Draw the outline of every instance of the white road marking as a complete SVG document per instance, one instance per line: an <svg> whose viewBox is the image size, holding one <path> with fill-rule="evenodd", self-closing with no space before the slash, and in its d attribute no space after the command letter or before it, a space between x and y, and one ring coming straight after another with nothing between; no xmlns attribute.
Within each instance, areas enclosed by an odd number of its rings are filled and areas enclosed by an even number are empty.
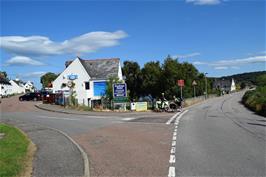
<svg viewBox="0 0 266 177"><path fill-rule="evenodd" d="M168 177L175 177L175 167L171 165L174 165L176 160L175 159L176 146L177 130L179 122L182 116L187 112L189 111L187 110L186 110L180 114L179 113L177 118L176 116L175 126L174 133L173 131L172 145L170 153L170 157L169 162L171 166L169 168ZM172 122L174 118L173 119L174 115L166 124L170 124Z"/></svg>
<svg viewBox="0 0 266 177"><path fill-rule="evenodd" d="M175 167L171 167L173 166L169 167L168 177L175 177Z"/></svg>
<svg viewBox="0 0 266 177"><path fill-rule="evenodd" d="M169 163L175 163L175 155L170 155Z"/></svg>
<svg viewBox="0 0 266 177"><path fill-rule="evenodd" d="M137 118L124 118L121 120L126 121L128 121L136 119Z"/></svg>
<svg viewBox="0 0 266 177"><path fill-rule="evenodd" d="M171 150L171 154L175 154L176 148L177 147L172 147Z"/></svg>
<svg viewBox="0 0 266 177"><path fill-rule="evenodd" d="M170 118L166 123L168 125L181 113L179 112L177 113Z"/></svg>
<svg viewBox="0 0 266 177"><path fill-rule="evenodd" d="M66 118L56 117L42 116L38 116L36 117L48 119L52 119L65 120L80 120L80 119Z"/></svg>
<svg viewBox="0 0 266 177"><path fill-rule="evenodd" d="M176 147L174 146L176 146L176 141L172 141L172 146Z"/></svg>
<svg viewBox="0 0 266 177"><path fill-rule="evenodd" d="M176 140L177 137L175 136L173 136L172 140Z"/></svg>

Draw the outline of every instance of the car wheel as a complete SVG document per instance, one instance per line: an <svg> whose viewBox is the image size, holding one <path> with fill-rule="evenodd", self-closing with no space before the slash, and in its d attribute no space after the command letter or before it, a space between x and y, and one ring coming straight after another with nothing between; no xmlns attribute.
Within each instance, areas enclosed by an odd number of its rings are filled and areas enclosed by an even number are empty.
<svg viewBox="0 0 266 177"><path fill-rule="evenodd" d="M36 96L33 100L33 101L37 101L37 100Z"/></svg>
<svg viewBox="0 0 266 177"><path fill-rule="evenodd" d="M23 101L23 99L21 98L18 99L21 101Z"/></svg>

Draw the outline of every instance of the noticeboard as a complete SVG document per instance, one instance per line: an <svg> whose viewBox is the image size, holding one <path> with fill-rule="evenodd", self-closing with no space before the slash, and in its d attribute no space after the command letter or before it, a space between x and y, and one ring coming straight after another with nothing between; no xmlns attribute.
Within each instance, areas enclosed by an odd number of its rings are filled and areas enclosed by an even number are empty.
<svg viewBox="0 0 266 177"><path fill-rule="evenodd" d="M113 96L114 98L119 97L127 97L127 88L126 83L121 83L117 84L113 84Z"/></svg>
<svg viewBox="0 0 266 177"><path fill-rule="evenodd" d="M136 111L147 111L147 102L136 102L135 107Z"/></svg>

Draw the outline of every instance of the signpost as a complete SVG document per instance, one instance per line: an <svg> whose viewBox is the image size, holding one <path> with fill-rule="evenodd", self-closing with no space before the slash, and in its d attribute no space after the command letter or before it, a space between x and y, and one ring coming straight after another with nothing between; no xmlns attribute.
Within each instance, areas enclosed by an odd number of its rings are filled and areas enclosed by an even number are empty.
<svg viewBox="0 0 266 177"><path fill-rule="evenodd" d="M113 85L113 98L114 104L122 105L124 109L125 110L126 110L127 94L127 87L126 83L116 83L114 84Z"/></svg>
<svg viewBox="0 0 266 177"><path fill-rule="evenodd" d="M184 86L184 80L178 80L177 83L181 90L181 98L183 98L182 93L182 89Z"/></svg>

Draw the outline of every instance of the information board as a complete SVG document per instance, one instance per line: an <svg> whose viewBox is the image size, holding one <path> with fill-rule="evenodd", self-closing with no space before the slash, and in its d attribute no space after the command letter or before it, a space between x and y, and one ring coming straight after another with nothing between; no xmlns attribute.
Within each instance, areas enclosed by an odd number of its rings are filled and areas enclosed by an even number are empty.
<svg viewBox="0 0 266 177"><path fill-rule="evenodd" d="M118 83L114 84L113 85L113 96L114 98L119 97L127 97L127 88L126 83L121 83L117 84Z"/></svg>

